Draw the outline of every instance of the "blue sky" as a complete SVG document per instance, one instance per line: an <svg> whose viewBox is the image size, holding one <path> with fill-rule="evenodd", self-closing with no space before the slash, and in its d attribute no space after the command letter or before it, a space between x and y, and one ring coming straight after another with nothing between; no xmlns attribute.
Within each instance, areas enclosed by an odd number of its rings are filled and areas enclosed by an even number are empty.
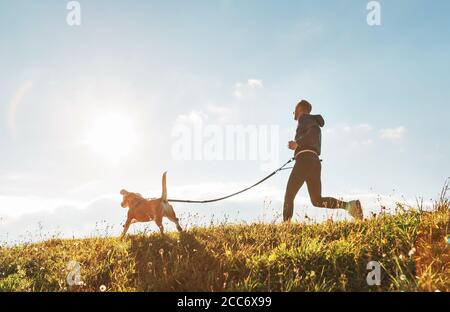
<svg viewBox="0 0 450 312"><path fill-rule="evenodd" d="M60 232L63 236L92 234L98 221L113 225L117 234L125 215L118 192L123 187L153 196L160 194L160 174L167 169L170 197L216 197L251 183L268 173L261 169L262 160L175 160L171 152L174 143L173 128L181 124L203 123L224 129L227 125L279 126L274 164L282 163L292 155L285 145L293 137L296 125L292 118L292 110L298 100L305 98L313 104L313 112L322 114L327 122L323 132L323 194L351 199L360 197L369 211L378 211L379 201L392 206L397 199L413 203L416 197L435 198L450 172L449 116L450 82L450 22L447 15L450 9L449 1L381 1L381 26L370 26L366 22L366 1L81 1L81 26L70 27L66 22L66 1L5 1L0 2L0 228L0 240L12 240L36 230L39 221L47 233ZM256 190L235 199L207 206L176 204L176 210L187 221L208 222L212 214L219 219L226 213L234 221L256 221L269 211L279 212L288 173L284 171ZM311 208L304 188L298 195L296 213L322 217L346 218L346 214Z"/></svg>

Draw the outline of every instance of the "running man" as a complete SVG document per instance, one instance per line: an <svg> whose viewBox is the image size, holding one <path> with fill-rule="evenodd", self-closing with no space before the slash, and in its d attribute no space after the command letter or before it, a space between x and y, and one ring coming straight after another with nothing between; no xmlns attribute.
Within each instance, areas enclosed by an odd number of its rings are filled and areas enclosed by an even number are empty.
<svg viewBox="0 0 450 312"><path fill-rule="evenodd" d="M321 129L324 125L324 120L321 115L311 115L312 106L307 100L302 100L296 105L294 113L294 118L298 123L295 140L288 143L288 148L295 151L296 159L287 184L284 202L283 217L284 221L289 222L293 216L294 202L295 197L302 185L306 182L311 202L316 207L335 209L344 209L348 211L350 215L356 219L363 219L363 214L360 201L356 200L348 202L341 201L331 197L322 197L321 182L321 161L319 158L321 151Z"/></svg>

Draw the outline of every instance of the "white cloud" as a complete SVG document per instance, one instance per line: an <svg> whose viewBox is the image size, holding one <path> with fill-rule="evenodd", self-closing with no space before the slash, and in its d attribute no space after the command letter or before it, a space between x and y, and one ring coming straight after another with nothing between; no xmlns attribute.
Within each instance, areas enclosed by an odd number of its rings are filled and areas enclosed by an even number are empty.
<svg viewBox="0 0 450 312"><path fill-rule="evenodd" d="M335 126L331 127L326 127L324 128L326 133L343 133L341 132L350 133L354 133L369 132L373 130L372 126L366 123L356 124L340 123Z"/></svg>
<svg viewBox="0 0 450 312"><path fill-rule="evenodd" d="M375 128L371 125L366 123L356 124L357 125L344 123L327 129L326 128L325 133L330 135L336 137L336 139L342 139L347 142L354 144L370 145L376 142L376 135L377 131L380 139L387 140L398 140L404 137L408 130L405 127L401 126L393 128L383 128L379 129Z"/></svg>
<svg viewBox="0 0 450 312"><path fill-rule="evenodd" d="M194 111L194 110L186 114L181 114L177 116L177 122L182 122L186 123L199 124L203 122L204 120L208 119L208 115L200 111Z"/></svg>
<svg viewBox="0 0 450 312"><path fill-rule="evenodd" d="M358 132L356 133L364 132L368 132L372 130L373 129L371 125L364 123L362 124L354 125L350 125L346 124L341 126L344 131L347 132Z"/></svg>
<svg viewBox="0 0 450 312"><path fill-rule="evenodd" d="M63 199L61 198L57 198L34 196L10 196L0 195L0 207L2 207L0 217L8 220L19 219L24 215L36 213L51 212L55 211L60 207L70 206L79 209L84 209L96 201L104 199L114 199L119 200L119 196L115 194L113 195L105 195L96 197L87 201Z"/></svg>
<svg viewBox="0 0 450 312"><path fill-rule="evenodd" d="M235 84L234 92L234 96L239 99L241 99L250 95L254 94L255 90L263 88L263 84L262 80L254 79L248 79L246 83L239 82Z"/></svg>
<svg viewBox="0 0 450 312"><path fill-rule="evenodd" d="M83 237L91 235L101 235L106 234L107 230L114 228L109 234L116 235L120 232L122 224L126 215L126 210L120 207L120 196L108 196L104 195L85 202L66 202L49 198L37 198L33 200L29 200L29 204L35 205L40 209L23 211L19 214L10 216L6 215L2 212L0 216L0 226L2 230L0 233L0 245L19 243L49 239L54 236L69 238L73 236L78 237ZM14 202L18 205L25 203L15 198L11 199L0 198L1 203ZM44 203L51 203L50 209L45 209L42 205ZM100 223L104 224L104 231L98 232Z"/></svg>
<svg viewBox="0 0 450 312"><path fill-rule="evenodd" d="M247 82L248 85L253 88L258 88L263 87L262 81L261 80L253 79L249 79Z"/></svg>
<svg viewBox="0 0 450 312"><path fill-rule="evenodd" d="M8 196L0 195L0 205L2 208L1 212L0 217L7 218L11 218L18 217L24 214L28 213L32 213L40 211L50 211L60 204L62 203L59 200L55 199L40 198L35 196Z"/></svg>
<svg viewBox="0 0 450 312"><path fill-rule="evenodd" d="M333 142L341 146L344 142L347 146L356 145L358 146L363 145L370 145L374 143L373 136L373 127L367 123L355 124L348 124L344 123L330 128L326 128L325 133L330 135Z"/></svg>
<svg viewBox="0 0 450 312"><path fill-rule="evenodd" d="M231 111L230 107L218 105L208 105L206 108L210 113L218 115L222 115L229 114Z"/></svg>
<svg viewBox="0 0 450 312"><path fill-rule="evenodd" d="M407 131L405 127L401 126L394 128L390 128L380 129L379 134L381 139L396 140L403 138Z"/></svg>

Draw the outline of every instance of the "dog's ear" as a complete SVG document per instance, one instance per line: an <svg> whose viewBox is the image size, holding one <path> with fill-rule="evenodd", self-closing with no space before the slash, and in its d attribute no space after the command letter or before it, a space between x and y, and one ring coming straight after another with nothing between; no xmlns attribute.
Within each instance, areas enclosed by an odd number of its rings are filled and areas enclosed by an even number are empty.
<svg viewBox="0 0 450 312"><path fill-rule="evenodd" d="M129 193L124 189L123 188L120 192L121 195L125 195Z"/></svg>

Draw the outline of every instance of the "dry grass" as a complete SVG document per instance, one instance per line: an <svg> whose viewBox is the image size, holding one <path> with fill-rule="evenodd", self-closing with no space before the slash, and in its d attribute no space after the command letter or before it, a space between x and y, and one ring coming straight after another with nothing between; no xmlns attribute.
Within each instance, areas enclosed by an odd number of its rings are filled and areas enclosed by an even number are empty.
<svg viewBox="0 0 450 312"><path fill-rule="evenodd" d="M223 225L206 228L194 228L182 234L170 233L163 237L158 234L129 236L124 242L114 238L94 238L69 240L55 239L40 243L0 248L0 291L99 291L101 287L109 291L350 291L450 291L450 245L448 241L450 218L449 203L445 196L436 203L433 211L410 210L394 215L383 214L360 222L327 222L320 224L283 224ZM382 266L381 286L369 286L366 281L367 273L367 262L377 260ZM80 263L82 286L67 286L67 264L73 260Z"/></svg>

